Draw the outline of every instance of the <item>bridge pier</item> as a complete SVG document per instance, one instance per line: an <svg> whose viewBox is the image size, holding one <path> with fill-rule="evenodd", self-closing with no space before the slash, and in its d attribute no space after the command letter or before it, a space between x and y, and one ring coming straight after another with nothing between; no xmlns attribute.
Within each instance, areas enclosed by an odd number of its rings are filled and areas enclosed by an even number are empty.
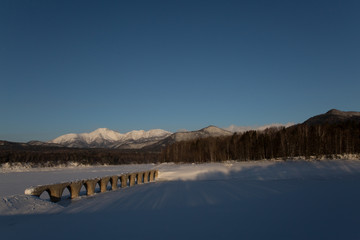
<svg viewBox="0 0 360 240"><path fill-rule="evenodd" d="M48 191L48 192L50 196L50 200L53 202L57 202L61 200L62 191L59 189L55 187L51 187Z"/></svg>
<svg viewBox="0 0 360 240"><path fill-rule="evenodd" d="M121 182L121 188L123 188L127 187L127 183L128 175L122 175L120 176Z"/></svg>
<svg viewBox="0 0 360 240"><path fill-rule="evenodd" d="M71 199L78 197L79 197L80 191L83 184L83 181L78 181L74 182L71 182L69 186L70 190Z"/></svg>
<svg viewBox="0 0 360 240"><path fill-rule="evenodd" d="M145 172L144 173L144 183L148 183L149 181L149 173L151 172L147 171Z"/></svg>
<svg viewBox="0 0 360 240"><path fill-rule="evenodd" d="M129 185L130 187L135 185L135 180L136 174L134 173L132 174L130 174L128 175L129 179Z"/></svg>
<svg viewBox="0 0 360 240"><path fill-rule="evenodd" d="M100 179L100 192L106 192L107 190L107 185L110 180L110 177L104 177Z"/></svg>
<svg viewBox="0 0 360 240"><path fill-rule="evenodd" d="M151 182L155 181L154 180L154 170L150 170L152 171L149 171L149 177L150 175L149 180Z"/></svg>
<svg viewBox="0 0 360 240"><path fill-rule="evenodd" d="M142 184L143 182L143 172L139 172L141 173L137 173L137 184Z"/></svg>
<svg viewBox="0 0 360 240"><path fill-rule="evenodd" d="M85 180L85 183L84 184L86 188L87 194L89 196L94 194L95 193L95 189L96 185L99 181L99 179L92 179L90 180Z"/></svg>
<svg viewBox="0 0 360 240"><path fill-rule="evenodd" d="M57 202L61 200L62 194L65 188L69 186L69 183L61 183L63 184L49 185L48 192L50 196L50 200L53 202Z"/></svg>
<svg viewBox="0 0 360 240"><path fill-rule="evenodd" d="M110 178L112 190L116 190L117 188L117 186L118 176L111 176Z"/></svg>

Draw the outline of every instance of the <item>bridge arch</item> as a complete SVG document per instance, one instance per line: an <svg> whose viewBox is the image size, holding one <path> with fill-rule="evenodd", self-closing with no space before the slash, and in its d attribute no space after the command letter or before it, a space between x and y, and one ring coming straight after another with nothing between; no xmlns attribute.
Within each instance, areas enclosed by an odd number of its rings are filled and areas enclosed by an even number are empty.
<svg viewBox="0 0 360 240"><path fill-rule="evenodd" d="M117 187L120 188L122 187L123 183L123 179L120 177L122 176L118 177L117 182ZM126 182L126 179L125 180Z"/></svg>
<svg viewBox="0 0 360 240"><path fill-rule="evenodd" d="M144 172L142 173L141 174L142 183L146 183L145 177L146 179L145 172Z"/></svg>
<svg viewBox="0 0 360 240"><path fill-rule="evenodd" d="M61 200L66 199L72 198L71 190L71 186L69 185L65 187L62 191L60 196Z"/></svg>
<svg viewBox="0 0 360 240"><path fill-rule="evenodd" d="M39 198L43 200L48 200L50 201L51 199L50 194L51 194L49 189L46 189L44 190L39 194L38 195Z"/></svg>
<svg viewBox="0 0 360 240"><path fill-rule="evenodd" d="M112 189L112 181L110 178L107 182L106 186L105 191L111 191Z"/></svg>
<svg viewBox="0 0 360 240"><path fill-rule="evenodd" d="M100 193L101 191L101 184L100 180L98 181L96 181L94 189L94 193Z"/></svg>
<svg viewBox="0 0 360 240"><path fill-rule="evenodd" d="M84 181L81 185L79 192L79 196L83 196L88 195L87 185Z"/></svg>

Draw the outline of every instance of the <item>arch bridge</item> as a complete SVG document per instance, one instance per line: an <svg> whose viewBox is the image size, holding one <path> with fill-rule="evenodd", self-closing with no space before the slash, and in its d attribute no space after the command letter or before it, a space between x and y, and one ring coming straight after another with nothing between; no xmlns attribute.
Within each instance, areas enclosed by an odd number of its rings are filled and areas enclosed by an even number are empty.
<svg viewBox="0 0 360 240"><path fill-rule="evenodd" d="M105 192L109 190L114 190L118 189L118 183L120 180L120 188L130 187L138 184L142 184L155 181L158 176L158 170L151 170L149 171L140 172L132 173L127 173L119 175L107 176L99 178L86 179L67 182L64 182L46 185L41 185L29 188L25 190L25 194L40 197L40 195L46 191L50 197L50 201L55 202L60 201L64 190L67 189L70 193L70 198L72 199L80 196L80 192L82 187L84 186L86 190L86 196L94 195L97 184L100 188L100 192ZM109 181L111 185L111 189L108 188Z"/></svg>

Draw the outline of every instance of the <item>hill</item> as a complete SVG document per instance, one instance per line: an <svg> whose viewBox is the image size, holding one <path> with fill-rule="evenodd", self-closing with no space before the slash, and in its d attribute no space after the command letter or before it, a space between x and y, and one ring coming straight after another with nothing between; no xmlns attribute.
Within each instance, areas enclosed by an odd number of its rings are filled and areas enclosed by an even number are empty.
<svg viewBox="0 0 360 240"><path fill-rule="evenodd" d="M325 123L330 124L338 123L346 121L360 121L360 112L350 111L341 111L336 109L332 109L327 112L326 113L314 116L305 121L304 124L308 125L312 125L325 124Z"/></svg>

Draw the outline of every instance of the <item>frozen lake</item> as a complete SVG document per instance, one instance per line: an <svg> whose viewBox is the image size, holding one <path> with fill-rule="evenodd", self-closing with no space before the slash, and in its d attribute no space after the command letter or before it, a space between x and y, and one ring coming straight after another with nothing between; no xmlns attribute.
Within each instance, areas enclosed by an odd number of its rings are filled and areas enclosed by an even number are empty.
<svg viewBox="0 0 360 240"><path fill-rule="evenodd" d="M360 161L340 160L306 162L302 161L282 162L263 161L240 163L182 164L136 165L50 169L27 169L0 173L0 191L2 199L0 203L0 232L3 239L19 239L28 238L47 239L118 238L129 239L278 239L360 239L360 193L358 189L360 182ZM89 177L103 176L125 172L140 171L147 169L160 169L159 180L156 182L81 198L70 201L66 206L23 195L24 189L32 185L51 183Z"/></svg>

